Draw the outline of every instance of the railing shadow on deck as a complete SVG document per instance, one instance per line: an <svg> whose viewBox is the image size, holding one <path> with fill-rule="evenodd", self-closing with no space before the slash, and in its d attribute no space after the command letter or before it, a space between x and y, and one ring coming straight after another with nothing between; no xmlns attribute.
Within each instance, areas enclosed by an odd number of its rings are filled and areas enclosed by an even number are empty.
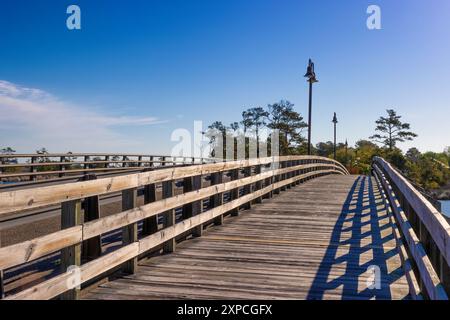
<svg viewBox="0 0 450 320"><path fill-rule="evenodd" d="M401 267L389 272L387 264L388 260L398 252L394 246L384 253L383 245L394 238L392 233L383 237L382 231L392 227L390 220L386 223L382 221L389 218L387 213L380 215L377 207L383 204L381 195L375 196L373 186L370 177L361 176L356 179L348 194L332 233L330 242L308 293L307 299L313 300L324 299L327 292L342 287L342 299L392 299L390 285L403 275ZM380 289L371 289L365 285L371 274L367 268L374 266L379 267L381 284ZM334 268L345 264L345 273L336 276L332 274ZM367 238L371 239L369 243L362 248L360 243ZM338 255L343 248L348 247L348 252L343 255ZM363 233L362 229L370 224L370 230ZM370 252L372 249L372 259L366 259ZM352 233L348 238L345 233ZM352 225L347 228L348 222ZM365 260L360 264L361 258Z"/></svg>

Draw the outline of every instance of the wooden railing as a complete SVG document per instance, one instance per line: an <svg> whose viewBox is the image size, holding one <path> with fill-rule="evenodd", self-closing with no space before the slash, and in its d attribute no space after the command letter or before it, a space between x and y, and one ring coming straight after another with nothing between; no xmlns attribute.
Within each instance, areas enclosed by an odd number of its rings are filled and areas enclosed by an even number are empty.
<svg viewBox="0 0 450 320"><path fill-rule="evenodd" d="M381 188L386 206L395 218L396 228L394 233L409 285L411 297L419 299L447 299L450 294L450 227L444 216L398 172L387 162L383 158L375 157L372 164L373 172Z"/></svg>
<svg viewBox="0 0 450 320"><path fill-rule="evenodd" d="M148 168L160 168L166 166L212 163L216 159L209 158L187 157L177 157L156 155L134 154L118 154L78 153L56 154L42 153L44 154L4 154L0 155L0 182L30 182L54 180L67 180L67 178L78 178L84 175L92 173L99 176L114 173L127 173L143 171Z"/></svg>
<svg viewBox="0 0 450 320"><path fill-rule="evenodd" d="M210 224L221 225L225 215L238 215L240 209L249 209L251 205L309 179L329 174L349 174L343 165L331 159L312 156L289 156L277 158L266 158L178 167L101 179L6 192L0 192L0 215L61 203L61 230L32 240L0 248L0 271L22 265L56 252L61 252L61 273L23 290L6 295L5 299L49 299L57 297L68 299L78 298L80 291L78 284L83 288L115 271L134 273L137 267L137 258L156 251L173 252L176 247L176 242L191 236L201 236L205 227ZM118 191L122 192L122 212L99 218L95 213L98 209L98 196ZM121 230L121 244L118 249L103 252L101 236L115 230ZM137 188L144 188L145 202L140 206L136 206ZM183 180L183 193L175 195L174 186L176 180ZM210 185L203 188L201 179L210 175ZM156 184L162 184L162 196L157 200ZM207 208L202 207L203 199L210 199ZM181 217L176 217L176 208L182 208ZM229 181L223 182L224 175L230 177ZM164 217L161 226L157 217ZM138 234L138 223L143 227Z"/></svg>

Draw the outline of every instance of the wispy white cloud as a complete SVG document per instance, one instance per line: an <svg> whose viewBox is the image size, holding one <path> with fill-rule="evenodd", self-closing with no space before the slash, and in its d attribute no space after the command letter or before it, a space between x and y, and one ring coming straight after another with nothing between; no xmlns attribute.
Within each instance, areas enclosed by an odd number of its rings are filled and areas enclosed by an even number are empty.
<svg viewBox="0 0 450 320"><path fill-rule="evenodd" d="M43 90L21 86L4 80L0 80L0 145L11 145L19 150L26 151L42 146L47 147L50 151L61 152L69 150L76 151L123 151L125 146L129 148L140 143L135 137L131 138L122 132L125 127L148 126L164 122L155 117L140 117L136 116L103 114L90 110L86 107L64 101Z"/></svg>

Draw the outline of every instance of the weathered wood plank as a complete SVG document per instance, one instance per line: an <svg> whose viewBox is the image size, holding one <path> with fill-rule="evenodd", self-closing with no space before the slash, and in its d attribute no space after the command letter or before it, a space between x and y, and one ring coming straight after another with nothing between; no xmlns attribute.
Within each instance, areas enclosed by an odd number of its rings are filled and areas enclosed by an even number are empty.
<svg viewBox="0 0 450 320"><path fill-rule="evenodd" d="M82 241L82 225L72 227L44 236L28 241L5 247L0 248L0 269L5 269L34 260L67 247L75 245Z"/></svg>
<svg viewBox="0 0 450 320"><path fill-rule="evenodd" d="M73 200L71 201L63 202L61 205L61 229L65 229L74 227L83 223L83 215L81 209L81 200ZM72 268L80 267L81 263L81 243L77 243L61 250L61 271L65 273ZM60 298L71 300L79 298L80 289L76 287L69 290L60 292L63 293ZM61 289L61 285L52 282L52 286L56 286ZM67 286L66 282L62 285L68 287Z"/></svg>
<svg viewBox="0 0 450 320"><path fill-rule="evenodd" d="M399 225L408 247L410 253L420 273L420 282L425 288L427 294L431 299L438 300L447 300L448 298L438 276L431 263L422 245L404 213L389 183L379 168L375 166L375 169L387 195L391 206L395 214L397 222Z"/></svg>
<svg viewBox="0 0 450 320"><path fill-rule="evenodd" d="M138 227L136 222L134 222L122 228L122 239L123 245L131 244L138 241ZM137 202L137 188L133 188L123 191L122 192L122 210L125 211L131 209L135 207ZM123 272L132 274L136 272L137 266L137 257L134 257L128 261L124 265Z"/></svg>
<svg viewBox="0 0 450 320"><path fill-rule="evenodd" d="M135 188L154 183L178 179L201 174L206 175L220 171L224 171L263 164L268 164L278 160L278 158L263 158L256 159L227 162L171 168L127 175L100 179L94 181L90 181L64 184L42 187L38 189L28 189L13 191L0 192L0 215L5 213L34 208L60 203L60 202L83 198ZM338 169L345 173L341 164L334 162L330 159L318 157L305 157L309 159L317 158L326 161L330 164L335 163ZM294 156L280 158L284 161ZM295 158L306 158L302 156L295 156Z"/></svg>
<svg viewBox="0 0 450 320"><path fill-rule="evenodd" d="M107 283L87 294L86 299L197 299L328 299L405 299L409 290L407 280L401 268L401 262L392 233L391 221L373 195L375 187L369 186L367 182L358 184L353 192L349 190L357 177L331 175L308 181L285 192L278 197L267 200L238 216L227 218L222 226L216 226L208 230L203 237L179 243L175 253L141 261L139 270L136 275ZM139 251L142 252L192 228L196 225L212 218L233 207L252 200L272 188L268 187L256 193L243 197L165 229L154 235L141 239ZM367 288L367 267L372 264L381 266L381 290L371 290ZM313 207L305 205L305 211L295 210L296 205L310 199L324 199L323 206L320 201ZM272 186L276 188L299 181L292 177ZM319 196L325 192L330 196Z"/></svg>

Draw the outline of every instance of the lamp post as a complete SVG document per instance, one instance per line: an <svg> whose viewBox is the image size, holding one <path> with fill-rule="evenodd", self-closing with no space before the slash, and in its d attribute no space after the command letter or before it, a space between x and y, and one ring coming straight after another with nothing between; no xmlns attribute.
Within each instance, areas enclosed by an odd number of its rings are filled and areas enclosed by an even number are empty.
<svg viewBox="0 0 450 320"><path fill-rule="evenodd" d="M336 125L338 122L335 111L334 113L333 119L332 121L334 124L334 160L336 160Z"/></svg>
<svg viewBox="0 0 450 320"><path fill-rule="evenodd" d="M310 58L309 61L306 74L304 75L309 83L309 103L308 124L308 155L311 155L311 132L312 112L312 84L318 81L316 77L316 75L314 71L314 64Z"/></svg>

